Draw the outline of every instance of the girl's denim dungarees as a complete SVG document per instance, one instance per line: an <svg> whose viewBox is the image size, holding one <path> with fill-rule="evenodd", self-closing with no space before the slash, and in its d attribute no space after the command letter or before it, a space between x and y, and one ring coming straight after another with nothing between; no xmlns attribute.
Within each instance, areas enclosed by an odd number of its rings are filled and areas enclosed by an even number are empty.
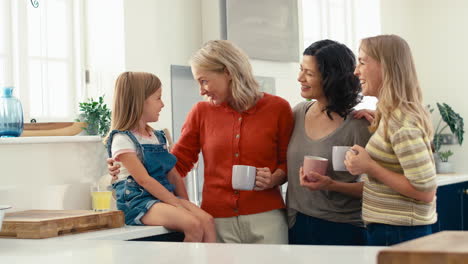
<svg viewBox="0 0 468 264"><path fill-rule="evenodd" d="M154 132L160 144L140 144L133 134L128 131L122 131L114 130L110 133L107 145L108 155L112 158L112 153L111 149L113 136L117 133L125 134L132 140L136 147L138 157L141 160L149 175L155 179L168 190L173 193L175 188L168 180L167 174L175 165L177 160L175 156L168 152L164 132L155 130ZM128 176L126 180L121 180L111 185L116 192L117 208L125 213L125 223L128 225L144 225L141 220L145 213L150 209L152 205L161 201L148 192L136 182L132 176Z"/></svg>

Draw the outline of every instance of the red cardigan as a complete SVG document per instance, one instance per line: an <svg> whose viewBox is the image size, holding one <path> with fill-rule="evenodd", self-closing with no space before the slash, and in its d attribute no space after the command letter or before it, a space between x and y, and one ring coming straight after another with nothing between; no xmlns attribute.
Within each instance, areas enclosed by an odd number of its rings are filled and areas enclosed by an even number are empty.
<svg viewBox="0 0 468 264"><path fill-rule="evenodd" d="M181 136L172 152L178 159L176 167L180 174L184 176L193 168L193 164L197 161L201 149L204 159L204 182L201 207L214 217L228 217L259 213L281 208L285 208L279 187L261 191L236 191L232 189L231 181L232 173L232 166L238 164L259 167L269 167L272 173L278 168L282 169L286 174L286 161L287 149L294 122L291 108L288 102L280 97L265 93L255 106L244 112L238 113L225 103L217 106L207 102L199 102L192 108L182 128Z"/></svg>

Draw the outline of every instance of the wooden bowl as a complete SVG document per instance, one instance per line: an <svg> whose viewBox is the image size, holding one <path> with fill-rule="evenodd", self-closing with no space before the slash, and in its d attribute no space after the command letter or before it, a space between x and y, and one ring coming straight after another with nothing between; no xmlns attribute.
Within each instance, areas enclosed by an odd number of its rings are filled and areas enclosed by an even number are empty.
<svg viewBox="0 0 468 264"><path fill-rule="evenodd" d="M5 213L6 210L11 208L11 206L0 205L0 232L2 228L2 225Z"/></svg>
<svg viewBox="0 0 468 264"><path fill-rule="evenodd" d="M45 136L73 136L78 134L83 130L82 128L88 125L84 122L56 122L52 123L25 123L23 132L21 135L22 137Z"/></svg>

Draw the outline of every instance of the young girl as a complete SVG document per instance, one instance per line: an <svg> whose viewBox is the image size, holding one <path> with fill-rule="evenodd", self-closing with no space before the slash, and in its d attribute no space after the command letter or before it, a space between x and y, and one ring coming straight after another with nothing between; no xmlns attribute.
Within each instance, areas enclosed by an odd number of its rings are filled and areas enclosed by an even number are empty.
<svg viewBox="0 0 468 264"><path fill-rule="evenodd" d="M122 167L113 186L116 192L118 209L124 211L126 224L131 225L160 225L167 228L184 232L185 236L184 242L216 242L216 236L213 218L208 214L187 200L187 193L183 181L173 170L177 160L167 149L166 140L163 131L155 131L146 123L158 121L159 114L164 105L161 99L162 88L160 80L153 74L141 72L124 72L117 79L114 94L111 131L107 139L107 147L109 156L120 162Z"/></svg>
<svg viewBox="0 0 468 264"><path fill-rule="evenodd" d="M368 174L364 178L363 201L363 219L368 227L368 245L391 245L432 233L431 225L437 221L435 194L436 190L435 169L430 143L433 131L428 113L422 103L422 93L418 81L410 49L406 41L396 35L383 35L362 40L359 52L359 62L354 74L359 77L364 95L374 96L379 99L375 118L370 128L375 131L365 148L357 146L353 147L357 154L347 153L345 164L352 174Z"/></svg>

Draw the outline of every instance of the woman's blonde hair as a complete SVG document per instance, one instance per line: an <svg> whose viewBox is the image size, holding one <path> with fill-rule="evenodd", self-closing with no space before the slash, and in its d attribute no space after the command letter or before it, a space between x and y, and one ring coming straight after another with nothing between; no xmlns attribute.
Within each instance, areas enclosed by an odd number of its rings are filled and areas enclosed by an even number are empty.
<svg viewBox="0 0 468 264"><path fill-rule="evenodd" d="M190 65L198 69L212 72L221 73L226 71L231 75L230 90L231 97L228 100L229 105L237 111L244 111L253 106L260 97L260 92L259 85L255 79L252 72L252 68L247 55L242 50L235 46L232 42L224 40L212 40L205 43L192 57L190 61Z"/></svg>
<svg viewBox="0 0 468 264"><path fill-rule="evenodd" d="M375 60L380 63L382 72L382 86L379 92L376 115L370 129L374 132L382 119L386 122L383 125L387 126L389 120L395 121L401 123L401 118L394 114L394 109L400 109L403 114L409 117L421 127L429 138L432 138L433 132L432 124L427 110L423 105L422 92L418 80L414 62L409 45L405 40L398 36L394 35L381 35L373 37L366 38L361 41L360 49L366 54Z"/></svg>
<svg viewBox="0 0 468 264"><path fill-rule="evenodd" d="M143 114L144 103L146 99L159 89L161 88L161 83L159 78L153 74L144 72L124 72L118 76L115 84L113 105L112 110L111 128L110 131L114 130L118 130L122 131L136 129ZM149 125L146 129L150 129ZM107 136L105 140L107 142Z"/></svg>

